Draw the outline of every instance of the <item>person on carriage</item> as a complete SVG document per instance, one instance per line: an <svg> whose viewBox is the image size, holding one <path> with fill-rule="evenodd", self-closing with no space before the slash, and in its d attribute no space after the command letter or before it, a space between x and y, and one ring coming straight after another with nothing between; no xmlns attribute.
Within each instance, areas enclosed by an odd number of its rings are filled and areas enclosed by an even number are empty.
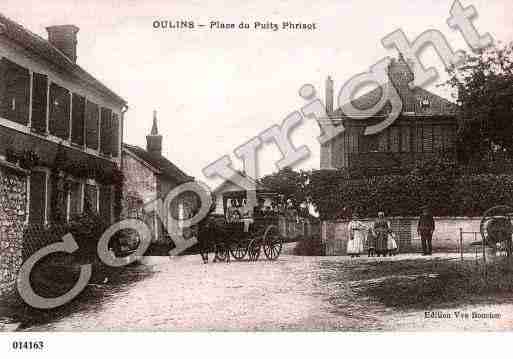
<svg viewBox="0 0 513 359"><path fill-rule="evenodd" d="M389 234L391 233L391 226L389 222L385 218L384 212L380 211L376 220L373 225L373 230L375 237L375 252L378 257L382 254L384 258L388 251L387 243Z"/></svg>

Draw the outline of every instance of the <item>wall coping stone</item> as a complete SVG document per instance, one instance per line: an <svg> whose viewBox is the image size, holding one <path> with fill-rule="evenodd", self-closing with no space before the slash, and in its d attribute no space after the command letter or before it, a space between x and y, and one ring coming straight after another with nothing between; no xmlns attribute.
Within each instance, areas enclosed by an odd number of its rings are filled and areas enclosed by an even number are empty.
<svg viewBox="0 0 513 359"><path fill-rule="evenodd" d="M435 215L434 219L437 220L480 220L483 218L481 217L471 217L457 216L453 217L449 216L436 217ZM405 217L400 216L396 217L385 217L385 219L390 220L414 220L418 221L419 217L420 216L411 216ZM341 223L348 222L351 220L349 219L336 219L334 220L322 220L321 222ZM376 220L377 217L369 217L367 218L360 218L357 220L364 221L372 221Z"/></svg>

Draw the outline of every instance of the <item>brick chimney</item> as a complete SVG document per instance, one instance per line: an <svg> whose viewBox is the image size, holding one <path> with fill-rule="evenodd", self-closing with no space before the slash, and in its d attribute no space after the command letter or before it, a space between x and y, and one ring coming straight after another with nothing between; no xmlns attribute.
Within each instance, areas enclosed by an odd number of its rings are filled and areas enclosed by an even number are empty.
<svg viewBox="0 0 513 359"><path fill-rule="evenodd" d="M153 123L150 135L146 135L147 143L147 151L153 154L161 155L162 153L162 136L158 134L157 117L157 112L155 109L153 112Z"/></svg>
<svg viewBox="0 0 513 359"><path fill-rule="evenodd" d="M73 25L60 25L56 26L51 26L46 28L48 35L48 41L54 46L58 49L64 54L72 61L76 63L77 57L77 35L79 28Z"/></svg>
<svg viewBox="0 0 513 359"><path fill-rule="evenodd" d="M334 105L334 90L333 81L329 75L326 81L326 104L325 102L326 107L326 111L328 115L333 113L334 109L333 107Z"/></svg>

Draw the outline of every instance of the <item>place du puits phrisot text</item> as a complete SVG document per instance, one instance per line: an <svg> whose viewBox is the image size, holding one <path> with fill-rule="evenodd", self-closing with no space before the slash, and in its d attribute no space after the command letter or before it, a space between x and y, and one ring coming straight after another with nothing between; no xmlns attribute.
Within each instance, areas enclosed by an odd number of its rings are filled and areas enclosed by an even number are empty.
<svg viewBox="0 0 513 359"><path fill-rule="evenodd" d="M246 30L269 31L274 31L283 30L288 31L301 30L312 31L318 29L318 24L315 22L306 22L290 21L290 20L278 22L270 21L250 21L226 22L217 20L213 20L206 22L200 22L192 20L161 20L155 19L152 25L154 29L182 30L185 29L200 29L205 28L211 30Z"/></svg>

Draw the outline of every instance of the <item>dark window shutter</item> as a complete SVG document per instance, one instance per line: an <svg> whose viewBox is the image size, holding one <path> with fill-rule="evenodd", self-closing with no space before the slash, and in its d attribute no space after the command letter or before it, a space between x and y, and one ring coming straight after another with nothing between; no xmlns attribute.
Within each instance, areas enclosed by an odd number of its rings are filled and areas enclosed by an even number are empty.
<svg viewBox="0 0 513 359"><path fill-rule="evenodd" d="M84 145L84 137L85 103L85 98L77 94L73 93L72 98L72 134L71 139L72 143L79 145Z"/></svg>
<svg viewBox="0 0 513 359"><path fill-rule="evenodd" d="M119 117L117 114L113 113L112 118L112 129L111 134L112 132L112 156L114 157L118 157L119 155L119 128L120 124L119 121Z"/></svg>
<svg viewBox="0 0 513 359"><path fill-rule="evenodd" d="M24 125L28 125L29 113L30 91L30 71L4 58L1 60L1 64L3 75L3 95L1 99L0 110L2 117L6 118L10 120Z"/></svg>
<svg viewBox="0 0 513 359"><path fill-rule="evenodd" d="M99 200L99 215L103 218L110 223L111 221L112 199L112 194L111 187L109 186L103 185L100 187Z"/></svg>
<svg viewBox="0 0 513 359"><path fill-rule="evenodd" d="M91 149L98 150L99 122L99 106L92 102L88 101L87 100L85 112L86 122L86 146Z"/></svg>
<svg viewBox="0 0 513 359"><path fill-rule="evenodd" d="M100 149L101 153L107 155L111 155L112 151L112 132L111 134L112 126L112 110L105 108L101 108L101 140Z"/></svg>
<svg viewBox="0 0 513 359"><path fill-rule="evenodd" d="M32 114L31 127L36 131L44 134L47 130L46 126L47 108L47 90L48 80L47 76L42 74L34 73L33 76L32 103Z"/></svg>
<svg viewBox="0 0 513 359"><path fill-rule="evenodd" d="M425 125L424 127L423 125L423 152L432 152L433 150L433 126L429 125Z"/></svg>
<svg viewBox="0 0 513 359"><path fill-rule="evenodd" d="M46 173L42 172L32 171L30 178L30 192L29 217L30 223L35 224L44 224L45 219L46 201Z"/></svg>
<svg viewBox="0 0 513 359"><path fill-rule="evenodd" d="M69 124L70 116L70 94L68 90L53 83L50 86L50 131L51 134L63 139L68 139L70 132Z"/></svg>

